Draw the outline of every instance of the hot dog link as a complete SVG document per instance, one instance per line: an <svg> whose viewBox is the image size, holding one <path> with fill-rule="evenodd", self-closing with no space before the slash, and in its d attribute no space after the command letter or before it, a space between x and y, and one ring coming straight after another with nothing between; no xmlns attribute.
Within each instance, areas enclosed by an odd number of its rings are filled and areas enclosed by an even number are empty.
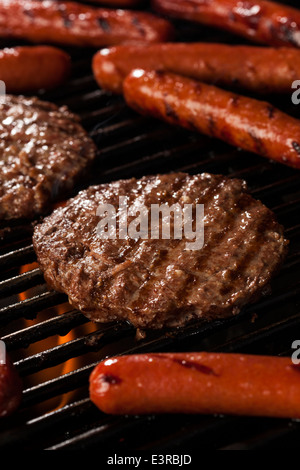
<svg viewBox="0 0 300 470"><path fill-rule="evenodd" d="M293 365L290 358L245 355L241 354L211 353L160 353L125 356L109 359L99 364L92 373L90 379L90 396L95 405L105 412L112 414L190 413L202 413L207 414L222 413L226 414L296 418L300 418L300 372L298 366Z"/></svg>
<svg viewBox="0 0 300 470"><path fill-rule="evenodd" d="M98 47L126 42L157 42L167 40L173 31L170 23L151 14L132 11L96 8L74 2L60 2L49 0L40 1L36 0L3 0L0 4L0 37L13 37L26 39L33 42L57 43L80 46L93 46Z"/></svg>
<svg viewBox="0 0 300 470"><path fill-rule="evenodd" d="M237 0L152 0L153 8L160 12L174 17L186 19L213 26L226 30L245 37L257 42L277 46L281 46L300 47L300 10L275 2L264 0L247 0L243 1Z"/></svg>
<svg viewBox="0 0 300 470"><path fill-rule="evenodd" d="M300 121L278 110L268 103L226 91L210 85L177 75L164 72L149 72L142 70L134 70L124 81L123 89L125 98L129 106L141 113L161 119L167 122L223 140L230 144L296 168L300 168Z"/></svg>
<svg viewBox="0 0 300 470"><path fill-rule="evenodd" d="M222 44L196 43L166 43L141 46L118 46L100 50L93 58L93 72L98 83L101 87L116 93L121 93L123 81L126 76L132 69L139 68L154 70L165 70L209 83L250 90L257 93L291 93L291 83L300 76L300 51L290 48L280 48L245 46L234 46Z"/></svg>
<svg viewBox="0 0 300 470"><path fill-rule="evenodd" d="M48 46L20 46L22 47L10 48L0 50L0 80L4 81L6 86L6 91L10 93L20 93L39 90L40 89L51 89L61 84L66 80L70 73L71 65L71 61L69 55L60 49Z"/></svg>

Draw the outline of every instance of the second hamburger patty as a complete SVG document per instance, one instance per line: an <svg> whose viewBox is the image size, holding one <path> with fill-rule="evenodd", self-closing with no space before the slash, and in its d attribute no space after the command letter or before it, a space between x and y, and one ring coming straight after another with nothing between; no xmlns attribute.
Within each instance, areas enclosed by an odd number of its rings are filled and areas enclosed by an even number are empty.
<svg viewBox="0 0 300 470"><path fill-rule="evenodd" d="M0 219L30 218L42 213L49 208L51 202L72 188L75 182L95 156L95 145L81 125L77 116L73 114L65 107L58 108L55 104L42 101L36 98L27 98L20 96L6 95L5 102L0 104Z"/></svg>
<svg viewBox="0 0 300 470"><path fill-rule="evenodd" d="M91 187L81 192L64 207L57 210L36 227L33 240L39 263L50 286L67 294L71 303L94 321L105 322L117 320L129 320L135 327L146 328L179 327L196 318L209 319L237 314L245 304L258 299L281 264L287 251L287 242L284 238L282 227L278 224L273 213L260 202L250 196L243 181L217 175L203 174L191 176L182 172L127 180ZM100 204L110 204L118 208L119 196L127 196L129 206L150 208L151 204L204 204L204 247L198 250L186 250L186 239L102 239L97 234L98 217L96 211Z"/></svg>

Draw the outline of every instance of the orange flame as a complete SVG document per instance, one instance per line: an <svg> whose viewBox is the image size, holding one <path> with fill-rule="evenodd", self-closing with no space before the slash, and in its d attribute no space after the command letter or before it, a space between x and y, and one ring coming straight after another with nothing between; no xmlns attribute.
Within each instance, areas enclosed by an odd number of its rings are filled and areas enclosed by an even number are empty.
<svg viewBox="0 0 300 470"><path fill-rule="evenodd" d="M71 372L84 365L81 358L72 358L58 365L45 370L39 371L28 379L30 383L29 386L33 386ZM75 333L72 331L64 336L53 336L31 344L26 350L26 355L30 356L38 353L44 350L50 349L56 346L66 343L75 339ZM41 321L61 315L71 310L69 302L56 307L52 307L44 311L39 313L39 319L31 320L25 320L25 328ZM62 407L71 401L75 393L76 392L69 392L54 399L47 401L46 407L48 411ZM19 299L22 301L34 295L34 288L33 288L19 294ZM20 274L29 271L38 267L37 263L27 264L21 267ZM91 323L81 326L83 335L89 333L95 329Z"/></svg>

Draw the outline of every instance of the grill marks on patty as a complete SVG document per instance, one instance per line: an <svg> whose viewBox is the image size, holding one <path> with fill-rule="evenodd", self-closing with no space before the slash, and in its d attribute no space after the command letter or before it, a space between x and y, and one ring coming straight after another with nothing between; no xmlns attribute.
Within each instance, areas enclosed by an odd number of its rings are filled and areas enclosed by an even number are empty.
<svg viewBox="0 0 300 470"><path fill-rule="evenodd" d="M31 218L48 210L52 201L63 195L67 194L95 156L95 145L81 125L77 116L73 114L65 107L58 107L52 103L44 102L36 98L27 98L20 96L6 95L4 103L0 105L0 219Z"/></svg>
<svg viewBox="0 0 300 470"><path fill-rule="evenodd" d="M71 303L93 320L103 322L118 320L128 320L137 328L179 327L196 318L207 319L229 316L238 313L245 304L258 299L283 261L287 250L282 228L277 222L273 213L260 202L250 196L243 181L216 175L203 174L191 176L181 172L120 181L93 187L81 192L63 208L58 209L40 225L36 227L33 240L39 263L50 286L68 294ZM187 239L177 240L129 240L102 240L96 236L96 227L99 219L95 214L100 203L118 205L120 195L128 196L128 205L145 205L149 210L152 204L204 204L205 223L204 248L192 252L185 249Z"/></svg>

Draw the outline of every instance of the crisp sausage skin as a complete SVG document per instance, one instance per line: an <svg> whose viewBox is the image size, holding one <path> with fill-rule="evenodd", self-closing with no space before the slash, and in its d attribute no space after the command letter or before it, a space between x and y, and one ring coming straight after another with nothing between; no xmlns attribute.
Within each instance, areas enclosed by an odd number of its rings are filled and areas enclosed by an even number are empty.
<svg viewBox="0 0 300 470"><path fill-rule="evenodd" d="M106 360L97 365L90 377L90 398L99 409L108 414L134 414L177 413L222 414L277 417L282 418L300 418L300 370L298 366L293 365L290 358L203 352L201 353L162 353L122 356Z"/></svg>
<svg viewBox="0 0 300 470"><path fill-rule="evenodd" d="M244 37L256 42L277 46L281 46L300 47L300 10L275 2L263 0L193 0L152 0L152 5L154 9L160 13L174 17L193 21L220 28Z"/></svg>
<svg viewBox="0 0 300 470"><path fill-rule="evenodd" d="M150 13L145 13L134 11L93 7L75 2L61 2L50 0L3 0L0 4L0 37L25 39L37 43L53 43L78 46L86 46L99 47L127 42L132 43L162 42L170 38L173 33L173 28L169 22Z"/></svg>
<svg viewBox="0 0 300 470"><path fill-rule="evenodd" d="M22 393L23 385L21 380L13 365L7 356L5 364L0 364L0 418L7 416L13 413L19 406L21 402Z"/></svg>
<svg viewBox="0 0 300 470"><path fill-rule="evenodd" d="M270 93L291 93L291 85L293 81L300 77L300 50L284 47L280 48L245 46L235 46L222 44L196 43L165 43L140 46L127 46L123 45L102 49L94 55L92 64L94 76L99 86L114 93L122 93L123 81L132 69L139 68L153 70L164 70L217 85L236 88L261 94Z"/></svg>
<svg viewBox="0 0 300 470"><path fill-rule="evenodd" d="M159 72L136 69L127 76L123 85L124 96L127 104L141 114L154 117L175 125L220 139L232 145L293 167L300 169L300 121L286 114L275 108L269 103L239 95L201 82L166 72Z"/></svg>
<svg viewBox="0 0 300 470"><path fill-rule="evenodd" d="M19 46L21 47L7 48L0 51L0 80L4 81L6 86L7 93L19 93L35 91L42 89L48 90L63 84L70 75L71 65L71 60L69 55L65 52L57 48L49 46Z"/></svg>

